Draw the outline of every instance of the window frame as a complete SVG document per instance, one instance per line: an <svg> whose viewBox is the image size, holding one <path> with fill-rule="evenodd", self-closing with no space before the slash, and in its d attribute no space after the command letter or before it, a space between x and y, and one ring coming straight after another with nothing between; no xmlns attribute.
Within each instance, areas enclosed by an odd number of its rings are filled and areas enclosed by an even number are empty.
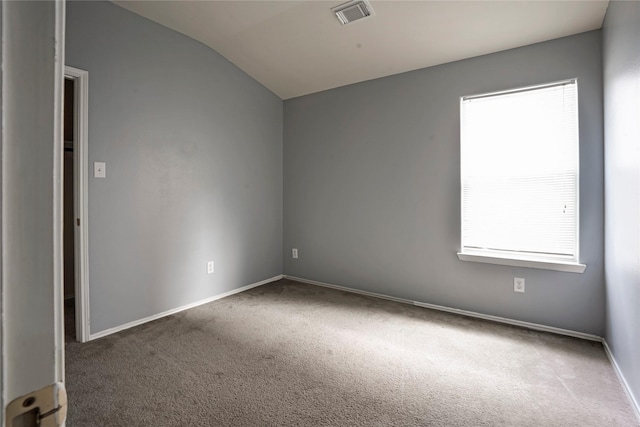
<svg viewBox="0 0 640 427"><path fill-rule="evenodd" d="M583 273L587 265L579 263L580 257L580 158L579 117L580 113L579 102L578 79L574 78L542 84L533 85L460 97L459 107L460 111L460 227L460 250L457 254L459 260L519 267L525 267L566 272ZM463 143L465 130L464 126L464 104L466 100L490 97L537 90L552 87L565 85L568 84L575 84L576 92L576 109L577 113L576 122L577 143L576 152L577 159L576 174L575 252L573 257L561 256L555 256L551 254L536 256L532 254L486 249L471 249L463 247L464 237L464 196Z"/></svg>

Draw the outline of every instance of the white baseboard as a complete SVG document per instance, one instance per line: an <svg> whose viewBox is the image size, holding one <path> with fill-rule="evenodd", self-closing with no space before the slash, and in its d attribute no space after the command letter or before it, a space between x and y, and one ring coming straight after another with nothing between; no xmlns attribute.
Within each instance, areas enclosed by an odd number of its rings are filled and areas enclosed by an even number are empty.
<svg viewBox="0 0 640 427"><path fill-rule="evenodd" d="M621 385L625 392L632 407L639 422L640 422L640 405L634 396L622 372L619 367L615 358L606 340L607 339L602 338L602 342L605 352L615 371Z"/></svg>
<svg viewBox="0 0 640 427"><path fill-rule="evenodd" d="M273 282L284 278L299 282L387 300L460 315L512 325L530 329L558 334L602 343L606 354L613 368L637 418L640 422L640 404L635 398L605 339L595 335L523 321L485 314L438 305L420 302L362 290L286 275L280 275L242 287L215 296L131 322L90 335L89 340L101 338L132 327L136 326L189 309L205 304Z"/></svg>
<svg viewBox="0 0 640 427"><path fill-rule="evenodd" d="M559 328L528 322L484 314L476 312L452 308L444 306L420 302L391 296L383 294L375 293L307 279L285 275L284 278L304 283L331 288L348 292L369 296L422 307L485 320L512 325L540 331L548 332L587 340L601 342L603 338L595 335Z"/></svg>
<svg viewBox="0 0 640 427"><path fill-rule="evenodd" d="M356 289L312 280L291 276L285 275L284 278L295 281L334 289L393 301L446 312L507 324L535 330L553 333L602 343L606 354L614 370L636 416L640 422L640 406L633 394L612 353L605 339L599 336L565 329L511 319L437 305L419 302L401 298Z"/></svg>
<svg viewBox="0 0 640 427"><path fill-rule="evenodd" d="M541 331L593 341L601 342L602 338L596 335L539 324L496 316L442 306L414 301L414 305L432 309L481 319L501 323L517 326L533 330Z"/></svg>
<svg viewBox="0 0 640 427"><path fill-rule="evenodd" d="M141 319L137 320L115 327L98 332L89 336L89 340L92 340L104 337L115 333L124 330L183 311L227 297L239 293L243 292L256 287L282 279L284 275L279 275L274 277L239 288L224 293L176 308Z"/></svg>

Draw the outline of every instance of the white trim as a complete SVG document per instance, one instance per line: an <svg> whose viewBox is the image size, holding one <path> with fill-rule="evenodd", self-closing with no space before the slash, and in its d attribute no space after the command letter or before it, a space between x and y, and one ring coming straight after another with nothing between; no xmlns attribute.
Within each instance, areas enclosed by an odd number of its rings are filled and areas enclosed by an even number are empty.
<svg viewBox="0 0 640 427"><path fill-rule="evenodd" d="M529 329L553 333L587 340L601 342L603 338L595 335L559 328L528 322L490 315L464 310L410 300L346 287L292 276L284 275L286 279L300 282L339 290L393 301L417 306L421 307L485 320L517 326Z"/></svg>
<svg viewBox="0 0 640 427"><path fill-rule="evenodd" d="M282 279L284 275L279 275L268 279L241 287L224 293L176 308L141 319L137 320L112 328L101 331L90 335L90 340L101 338L115 333L124 330L183 311L221 299L226 297L246 291L250 289L264 285Z"/></svg>
<svg viewBox="0 0 640 427"><path fill-rule="evenodd" d="M425 303L414 302L414 305L427 308L481 319L510 325L517 326L533 330L541 331L593 341L597 342L601 341L601 337L591 334L570 330L529 322L474 312Z"/></svg>
<svg viewBox="0 0 640 427"><path fill-rule="evenodd" d="M578 79L575 77L576 91L576 103L577 111L576 136L577 140L576 153L577 158L576 177L576 208L575 241L575 263L580 266L582 266L582 271L575 271L581 273L582 273L587 266L583 264L579 264L580 256L580 244L581 240L580 235L581 214L580 207L581 181L580 142L580 92L578 89Z"/></svg>
<svg viewBox="0 0 640 427"><path fill-rule="evenodd" d="M65 374L65 351L64 316L64 253L63 220L64 216L63 183L64 157L63 114L65 39L65 32L66 2L58 0L55 3L55 25L54 92L54 104L53 109L54 117L53 158L53 199L52 203L53 215L53 301L55 354L54 358L55 376L55 382L64 382Z"/></svg>
<svg viewBox="0 0 640 427"><path fill-rule="evenodd" d="M640 422L640 404L635 398L625 378L616 361L606 340L607 339L602 338L602 343L606 354L613 367L616 374L621 385L624 390L626 395L639 422Z"/></svg>
<svg viewBox="0 0 640 427"><path fill-rule="evenodd" d="M523 267L550 270L577 273L583 273L587 265L578 263L557 261L542 261L531 259L515 258L511 258L504 256L482 255L459 252L456 254L461 261L466 261L519 267Z"/></svg>
<svg viewBox="0 0 640 427"><path fill-rule="evenodd" d="M559 328L490 315L464 310L426 303L419 302L372 292L364 291L352 288L287 275L283 278L299 282L343 291L408 304L435 310L442 311L475 318L522 327L524 328L546 332L602 343L605 353L610 361L622 387L637 418L640 422L640 404L635 398L630 388L611 351L605 338L595 335Z"/></svg>
<svg viewBox="0 0 640 427"><path fill-rule="evenodd" d="M76 113L74 135L74 202L75 270L76 332L77 341L86 342L90 339L89 286L88 224L88 104L89 77L87 71L68 66L65 66L65 76L71 77L75 83L75 92L74 109ZM80 219L80 226L77 226L75 219Z"/></svg>
<svg viewBox="0 0 640 427"><path fill-rule="evenodd" d="M577 86L577 78L573 78L547 83L528 86L498 91L491 92L472 95L466 96L462 96L461 100L466 100L479 99L483 98L496 96L501 95L505 95L536 90L552 87L558 86L562 86L576 84Z"/></svg>

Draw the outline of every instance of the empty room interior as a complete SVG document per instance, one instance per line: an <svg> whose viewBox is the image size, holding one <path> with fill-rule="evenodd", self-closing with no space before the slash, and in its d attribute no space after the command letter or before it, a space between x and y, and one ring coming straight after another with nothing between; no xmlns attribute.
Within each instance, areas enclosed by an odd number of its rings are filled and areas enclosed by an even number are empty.
<svg viewBox="0 0 640 427"><path fill-rule="evenodd" d="M75 82L74 131L64 138L68 171L66 191L81 197L64 223L77 229L65 241L81 245L66 251L65 297L66 373L70 426L111 425L594 425L640 426L640 3L633 1L509 2L345 1L67 1L64 60L67 82Z"/></svg>

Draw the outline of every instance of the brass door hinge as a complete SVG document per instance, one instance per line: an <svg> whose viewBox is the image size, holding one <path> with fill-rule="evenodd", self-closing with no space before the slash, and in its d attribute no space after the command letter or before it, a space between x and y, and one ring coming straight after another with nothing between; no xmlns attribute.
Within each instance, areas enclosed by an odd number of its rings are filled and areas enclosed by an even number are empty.
<svg viewBox="0 0 640 427"><path fill-rule="evenodd" d="M57 427L63 425L66 419L67 409L67 397L65 388L63 383L58 382L13 400L6 408L6 427Z"/></svg>

